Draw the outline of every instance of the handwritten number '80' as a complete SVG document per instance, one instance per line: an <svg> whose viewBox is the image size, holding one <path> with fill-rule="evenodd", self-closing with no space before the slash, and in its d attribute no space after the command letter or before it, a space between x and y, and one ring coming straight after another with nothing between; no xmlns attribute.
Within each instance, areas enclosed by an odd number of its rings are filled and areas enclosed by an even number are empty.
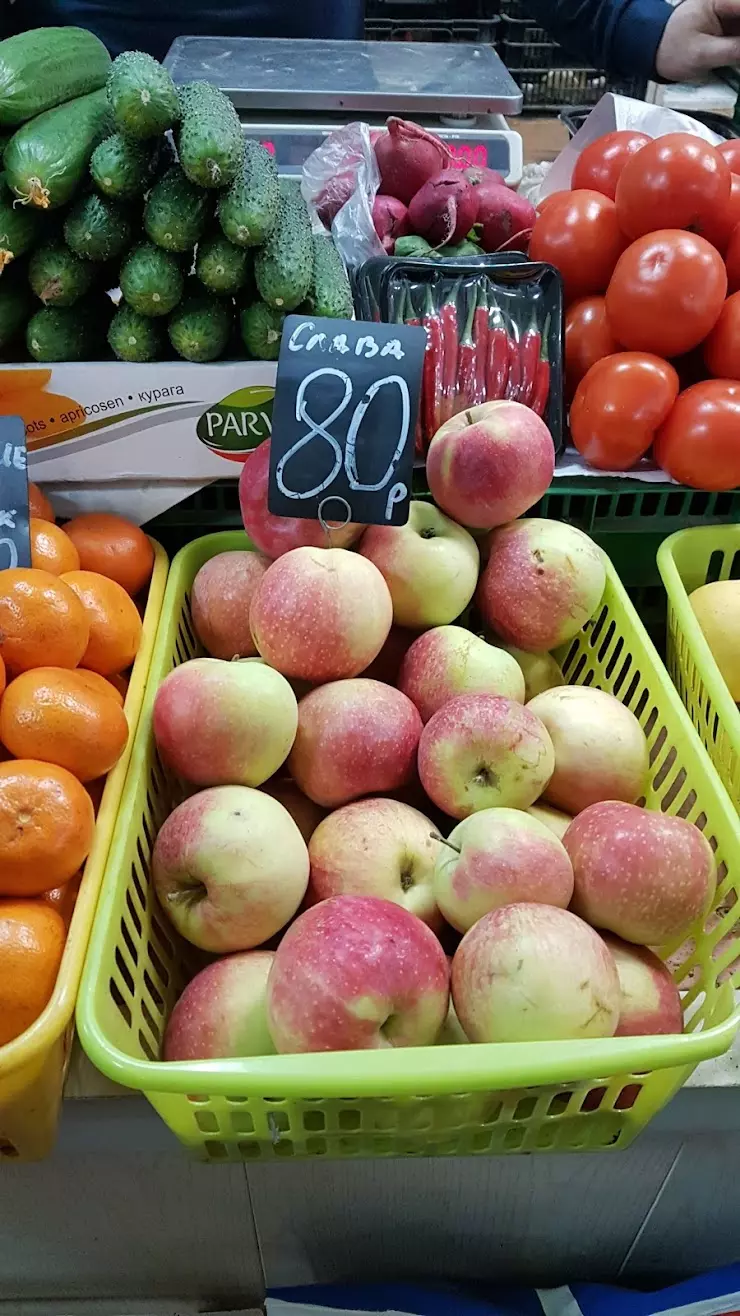
<svg viewBox="0 0 740 1316"><path fill-rule="evenodd" d="M350 489L356 492L379 492L390 482L399 459L404 450L408 436L410 421L410 401L407 383L401 376L393 375L373 383L355 408L347 433L344 454L340 444L328 429L348 407L352 396L352 383L348 375L339 369L327 367L315 370L302 380L297 393L295 408L296 420L301 421L310 428L279 460L276 469L276 479L279 490L288 498L303 500L316 497L328 489L335 479L343 464ZM380 389L388 385L396 385L400 393L402 408L402 419L399 439L389 464L381 480L372 484L361 483L357 470L356 445L361 424L370 405ZM317 438L322 438L329 444L334 460L329 474L314 488L298 493L286 485L284 475L287 464L298 452ZM335 376L343 383L344 393L342 399L332 412L321 421L316 421L307 411L305 397L308 386L315 380L327 375ZM403 498L407 491L404 483L398 483L390 489L386 504L385 519L390 519L393 506Z"/></svg>

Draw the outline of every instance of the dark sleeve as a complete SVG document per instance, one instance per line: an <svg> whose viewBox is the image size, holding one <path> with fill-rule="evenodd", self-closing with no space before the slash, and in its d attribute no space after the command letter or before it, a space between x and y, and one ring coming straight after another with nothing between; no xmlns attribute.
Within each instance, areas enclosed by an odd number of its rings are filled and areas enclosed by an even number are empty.
<svg viewBox="0 0 740 1316"><path fill-rule="evenodd" d="M655 56L666 24L673 10L666 0L528 0L527 8L554 40L561 44L569 55L582 59L595 68L623 77L650 78L655 76Z"/></svg>

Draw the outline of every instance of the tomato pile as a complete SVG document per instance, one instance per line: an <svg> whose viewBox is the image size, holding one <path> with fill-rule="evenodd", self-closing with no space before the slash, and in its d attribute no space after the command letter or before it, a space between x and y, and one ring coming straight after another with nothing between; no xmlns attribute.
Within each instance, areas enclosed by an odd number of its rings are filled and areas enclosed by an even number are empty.
<svg viewBox="0 0 740 1316"><path fill-rule="evenodd" d="M572 175L572 190L553 193L540 204L529 248L530 259L553 263L562 273L566 302L565 349L566 391L571 402L570 425L572 442L590 465L603 470L628 470L652 448L656 462L678 482L709 491L740 486L740 141L729 141L715 147L688 133L673 133L654 140L637 131L615 131L591 143L578 158Z"/></svg>

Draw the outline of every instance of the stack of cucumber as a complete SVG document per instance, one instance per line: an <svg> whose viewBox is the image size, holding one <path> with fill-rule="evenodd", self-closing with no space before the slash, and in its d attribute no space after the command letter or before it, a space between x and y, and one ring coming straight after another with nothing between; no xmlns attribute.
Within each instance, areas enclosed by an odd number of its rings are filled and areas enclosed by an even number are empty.
<svg viewBox="0 0 740 1316"><path fill-rule="evenodd" d="M0 43L0 352L6 360L27 353L38 362L106 359L112 353L123 361L146 362L177 355L196 363L245 354L256 359L277 359L285 314L298 309L339 318L352 318L353 304L347 273L330 236L312 234L309 215L297 182L278 179L274 158L258 144L245 140L233 105L219 89L202 82L176 88L168 72L146 53L126 52L113 61L95 36L78 28L32 29Z"/></svg>

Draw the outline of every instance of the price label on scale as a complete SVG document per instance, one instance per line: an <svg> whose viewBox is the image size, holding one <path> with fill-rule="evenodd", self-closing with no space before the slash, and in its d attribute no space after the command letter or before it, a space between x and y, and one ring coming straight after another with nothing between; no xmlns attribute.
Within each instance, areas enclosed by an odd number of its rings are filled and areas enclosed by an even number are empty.
<svg viewBox="0 0 740 1316"><path fill-rule="evenodd" d="M31 557L29 527L29 506L25 425L20 417L0 416L0 569L31 566Z"/></svg>
<svg viewBox="0 0 740 1316"><path fill-rule="evenodd" d="M359 322L295 315L285 318L273 410L268 509L276 515L323 520L327 522L402 525L407 521L426 334L422 327Z"/></svg>

